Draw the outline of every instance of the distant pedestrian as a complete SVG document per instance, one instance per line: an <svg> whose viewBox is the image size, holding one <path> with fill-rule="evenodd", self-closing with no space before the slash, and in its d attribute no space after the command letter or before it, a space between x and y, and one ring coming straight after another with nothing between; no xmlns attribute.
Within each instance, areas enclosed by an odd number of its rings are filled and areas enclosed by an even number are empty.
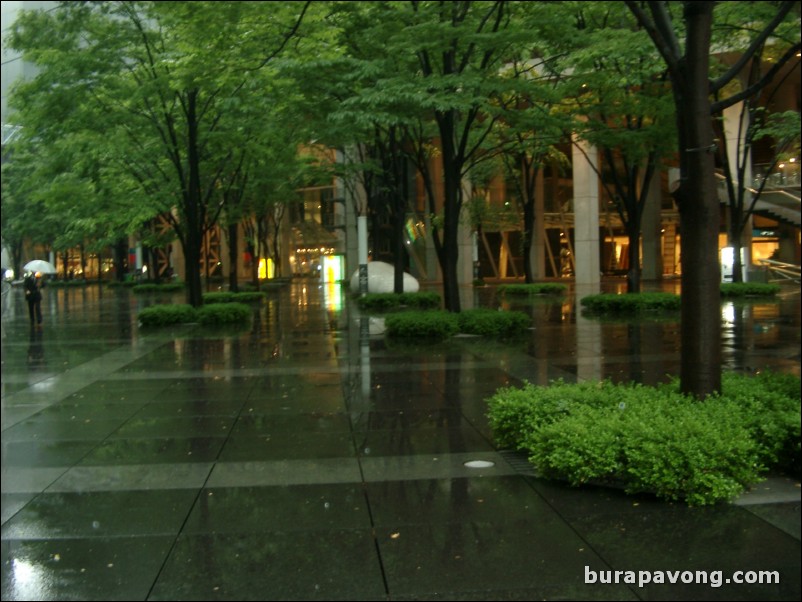
<svg viewBox="0 0 802 602"><path fill-rule="evenodd" d="M24 280L25 297L28 305L29 316L31 325L37 324L41 326L42 320L41 304L42 298L41 288L42 286L40 273L29 273Z"/></svg>

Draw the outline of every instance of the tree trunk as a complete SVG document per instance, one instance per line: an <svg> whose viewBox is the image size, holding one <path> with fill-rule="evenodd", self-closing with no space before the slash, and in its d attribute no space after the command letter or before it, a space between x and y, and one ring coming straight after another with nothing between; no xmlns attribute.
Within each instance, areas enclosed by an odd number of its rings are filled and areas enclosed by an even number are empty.
<svg viewBox="0 0 802 602"><path fill-rule="evenodd" d="M232 292L238 292L238 223L229 224L228 231L229 261L229 290Z"/></svg>
<svg viewBox="0 0 802 602"><path fill-rule="evenodd" d="M641 289L640 243L640 219L633 219L630 215L630 221L627 225L628 241L628 264L629 268L627 274L627 293L639 293Z"/></svg>
<svg viewBox="0 0 802 602"><path fill-rule="evenodd" d="M202 244L205 226L205 219L201 197L200 170L200 161L198 145L198 125L196 111L197 91L190 91L187 95L187 114L188 134L187 139L188 187L184 194L184 217L186 221L185 262L187 285L187 295L188 303L194 307L200 307L202 303L202 291L200 271L200 264Z"/></svg>
<svg viewBox="0 0 802 602"><path fill-rule="evenodd" d="M202 288L200 274L201 246L200 240L197 234L188 234L186 243L183 248L185 263L185 267L187 294L187 302L194 307L200 307L202 304Z"/></svg>
<svg viewBox="0 0 802 602"><path fill-rule="evenodd" d="M128 246L127 239L119 239L114 246L114 257L115 277L118 282L123 282L125 277Z"/></svg>
<svg viewBox="0 0 802 602"><path fill-rule="evenodd" d="M397 190L392 193L394 204L394 218L392 222L394 225L393 240L394 272L394 293L404 293L405 255L404 235L405 221L405 209L404 200L401 196L401 192Z"/></svg>
<svg viewBox="0 0 802 602"><path fill-rule="evenodd" d="M457 269L459 248L458 243L459 219L461 194L461 171L454 142L454 117L452 113L447 113L438 120L441 139L444 186L444 211L443 250L441 265L443 280L444 306L446 310L457 313L461 310L460 303L458 274Z"/></svg>
<svg viewBox="0 0 802 602"><path fill-rule="evenodd" d="M535 196L535 183L537 176L537 169L531 169L534 162L527 161L525 157L522 161L523 197L524 214L523 219L524 233L523 250L525 281L527 283L533 283L535 271L532 261L532 247L534 242L536 225Z"/></svg>
<svg viewBox="0 0 802 602"><path fill-rule="evenodd" d="M718 255L720 212L714 172L714 139L711 121L711 107L708 95L710 40L713 2L689 2L684 5L687 28L686 58L682 63L681 78L673 86L677 109L681 174L680 186L675 193L679 209L682 246L681 345L681 391L701 399L721 390L721 349L720 270Z"/></svg>

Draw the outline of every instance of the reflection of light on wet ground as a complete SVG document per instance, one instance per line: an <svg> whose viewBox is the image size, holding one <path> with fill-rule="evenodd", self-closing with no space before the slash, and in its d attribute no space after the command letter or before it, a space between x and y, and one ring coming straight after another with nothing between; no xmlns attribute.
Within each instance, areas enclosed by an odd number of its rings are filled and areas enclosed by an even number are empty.
<svg viewBox="0 0 802 602"><path fill-rule="evenodd" d="M341 286L339 282L331 281L324 285L323 284L324 297L326 308L330 311L340 311L343 305L342 300Z"/></svg>
<svg viewBox="0 0 802 602"><path fill-rule="evenodd" d="M14 591L16 595L15 599L28 600L42 599L42 593L43 579L39 568L32 564L20 559L16 558L12 560L12 576L13 584L10 589Z"/></svg>
<svg viewBox="0 0 802 602"><path fill-rule="evenodd" d="M45 379L36 382L30 383L30 387L33 391L38 392L45 392L50 391L55 389L59 379L53 378L54 374L49 374Z"/></svg>
<svg viewBox="0 0 802 602"><path fill-rule="evenodd" d="M722 319L725 324L730 324L734 323L735 319L735 308L734 303L729 302L722 305Z"/></svg>

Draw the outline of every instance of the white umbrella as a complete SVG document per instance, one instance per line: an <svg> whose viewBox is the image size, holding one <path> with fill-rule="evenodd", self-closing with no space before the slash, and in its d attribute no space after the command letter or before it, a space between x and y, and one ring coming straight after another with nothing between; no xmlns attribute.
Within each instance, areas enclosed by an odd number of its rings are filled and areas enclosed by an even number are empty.
<svg viewBox="0 0 802 602"><path fill-rule="evenodd" d="M23 269L27 271L34 272L39 272L49 274L55 274L57 271L55 267L49 262L44 260L40 260L36 259L38 260L33 260L24 265Z"/></svg>

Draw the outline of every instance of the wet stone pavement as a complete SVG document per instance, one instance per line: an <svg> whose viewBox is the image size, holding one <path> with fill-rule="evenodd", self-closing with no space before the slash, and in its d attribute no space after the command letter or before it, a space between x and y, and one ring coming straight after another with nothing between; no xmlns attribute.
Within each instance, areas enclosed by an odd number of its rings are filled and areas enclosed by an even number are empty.
<svg viewBox="0 0 802 602"><path fill-rule="evenodd" d="M495 448L485 415L487 398L501 386L606 378L654 383L679 370L679 326L676 320L614 322L587 318L578 311L573 293L560 300L510 303L497 299L494 287L465 291L463 306L502 307L530 312L534 326L522 340L508 344L461 336L441 345L390 345L380 333L380 320L361 315L340 286L301 280L270 290L246 331L219 331L186 326L146 332L137 327L136 314L149 304L172 299L96 287L45 290L43 328L30 330L21 290L4 288L2 323L2 600L800 600L800 483L776 476L732 504L700 509L594 488L577 489L537 478L519 456ZM772 369L800 374L800 294L791 286L776 303L722 305L724 364L730 370ZM666 575L666 584L614 583L617 570ZM780 583L734 583L741 571L751 581L772 570Z"/></svg>

